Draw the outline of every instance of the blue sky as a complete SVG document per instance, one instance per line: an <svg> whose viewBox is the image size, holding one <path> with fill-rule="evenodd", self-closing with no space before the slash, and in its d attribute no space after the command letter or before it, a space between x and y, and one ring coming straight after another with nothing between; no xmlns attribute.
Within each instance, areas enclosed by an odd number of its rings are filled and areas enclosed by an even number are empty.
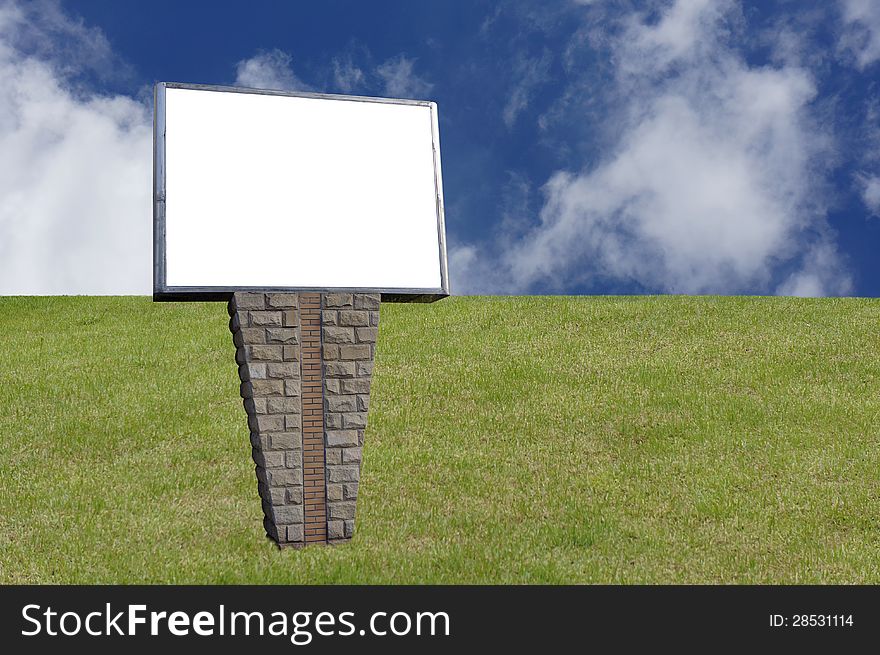
<svg viewBox="0 0 880 655"><path fill-rule="evenodd" d="M439 103L451 279L454 293L687 293L879 296L880 224L880 0L849 0L752 2L725 0L502 2L117 2L30 2L0 1L0 293L151 293L151 87L155 81L179 81L433 99Z"/></svg>

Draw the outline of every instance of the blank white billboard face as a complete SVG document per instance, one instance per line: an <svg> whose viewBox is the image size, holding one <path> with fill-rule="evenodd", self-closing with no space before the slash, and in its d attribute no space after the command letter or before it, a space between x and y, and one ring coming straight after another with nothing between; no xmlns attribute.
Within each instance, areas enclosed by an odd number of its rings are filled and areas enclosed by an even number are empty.
<svg viewBox="0 0 880 655"><path fill-rule="evenodd" d="M162 84L156 94L155 293L158 298L208 297L213 293L249 289L333 290L344 289L383 292L389 300L448 295L436 106L429 102L262 92Z"/></svg>

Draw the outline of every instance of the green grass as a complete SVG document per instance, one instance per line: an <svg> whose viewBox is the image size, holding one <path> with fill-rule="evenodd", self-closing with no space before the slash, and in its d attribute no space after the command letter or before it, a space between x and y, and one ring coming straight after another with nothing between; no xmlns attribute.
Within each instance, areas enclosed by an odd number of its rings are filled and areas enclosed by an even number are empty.
<svg viewBox="0 0 880 655"><path fill-rule="evenodd" d="M383 305L355 539L347 546L279 551L264 538L244 411L241 407L225 308L222 304L153 304L143 298L0 298L0 582L37 583L811 583L880 583L880 300L686 297L522 298L455 298L431 305Z"/></svg>

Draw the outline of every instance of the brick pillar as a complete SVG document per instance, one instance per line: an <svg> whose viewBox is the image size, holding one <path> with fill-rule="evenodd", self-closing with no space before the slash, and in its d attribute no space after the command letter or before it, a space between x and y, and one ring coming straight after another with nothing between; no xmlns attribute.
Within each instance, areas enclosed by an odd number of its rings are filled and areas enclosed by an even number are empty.
<svg viewBox="0 0 880 655"><path fill-rule="evenodd" d="M347 541L353 534L362 449L369 402L369 388L378 329L380 296L376 294L310 294L238 292L228 303L244 402L267 534L281 547Z"/></svg>
<svg viewBox="0 0 880 655"><path fill-rule="evenodd" d="M318 292L300 295L302 335L303 420L304 480L305 542L327 542L326 477L324 434L323 387L321 333L321 300Z"/></svg>

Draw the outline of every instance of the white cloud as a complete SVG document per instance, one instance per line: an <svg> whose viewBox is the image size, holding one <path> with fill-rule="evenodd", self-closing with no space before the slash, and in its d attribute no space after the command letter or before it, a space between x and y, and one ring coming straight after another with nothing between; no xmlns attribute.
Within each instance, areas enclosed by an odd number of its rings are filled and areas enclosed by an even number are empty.
<svg viewBox="0 0 880 655"><path fill-rule="evenodd" d="M739 16L735 3L709 0L678 1L653 25L634 17L610 52L618 70L611 94L622 99L616 142L596 164L579 171L557 171L544 186L545 201L537 225L519 236L501 235L499 253L465 244L451 261L464 267L453 279L459 292L555 290L603 279L637 285L650 290L684 293L734 293L760 290L818 294L845 293L851 285L827 233L820 189L823 171L818 163L829 150L829 140L810 117L809 105L816 91L807 71L794 66L751 68L728 44L728 33ZM797 267L788 286L776 279L783 264Z"/></svg>
<svg viewBox="0 0 880 655"><path fill-rule="evenodd" d="M388 60L377 67L376 72L383 82L385 95L396 98L404 98L425 99L430 93L434 86L414 72L415 60L399 55Z"/></svg>
<svg viewBox="0 0 880 655"><path fill-rule="evenodd" d="M678 61L691 61L698 51L712 50L714 45L706 36L723 37L725 29L724 19L728 17L733 3L727 0L676 0L655 25L649 25L641 22L641 16L635 13L630 22L629 28L620 44L619 54L622 58L620 64L624 73L637 74L645 70L661 70Z"/></svg>
<svg viewBox="0 0 880 655"><path fill-rule="evenodd" d="M370 52L366 47L351 43L347 52L331 59L333 87L345 93L365 93L373 95L377 94L397 98L425 99L429 96L434 85L416 72L416 60L402 53L388 59L380 64L376 65Z"/></svg>
<svg viewBox="0 0 880 655"><path fill-rule="evenodd" d="M814 297L832 295L845 295L851 292L852 288L851 279L843 264L834 244L826 240L817 242L804 253L799 269L794 272L777 287L774 292L778 295L808 297Z"/></svg>
<svg viewBox="0 0 880 655"><path fill-rule="evenodd" d="M0 294L149 294L152 286L151 169L151 122L149 108L126 96L89 94L74 86L70 77L87 69L100 72L113 67L109 49L101 33L65 16L53 2L25 5L9 2L0 4L0 224Z"/></svg>
<svg viewBox="0 0 880 655"><path fill-rule="evenodd" d="M350 54L346 56L333 58L332 62L334 83L336 88L346 93L351 93L356 91L364 86L366 82L366 76L363 70L353 62Z"/></svg>
<svg viewBox="0 0 880 655"><path fill-rule="evenodd" d="M277 49L271 51L259 53L248 59L238 62L236 66L236 86L266 89L294 91L308 91L312 89L294 73L292 66L292 59L290 55Z"/></svg>
<svg viewBox="0 0 880 655"><path fill-rule="evenodd" d="M101 77L112 77L129 72L127 64L115 57L107 39L100 29L88 26L80 19L65 14L57 0L31 0L25 4L12 0L0 0L0 9L5 15L9 26L14 25L14 29L5 29L3 33L3 44L14 49L22 55L28 55L40 60L50 60L58 73L64 75L81 73L87 70Z"/></svg>
<svg viewBox="0 0 880 655"><path fill-rule="evenodd" d="M510 93L502 113L502 117L506 125L510 127L515 123L518 116L529 104L537 87L548 80L551 62L550 53L545 51L540 58L528 58L522 57L516 60L514 67L514 74L516 81Z"/></svg>
<svg viewBox="0 0 880 655"><path fill-rule="evenodd" d="M384 86L384 95L401 98L424 98L431 92L433 85L415 72L415 60L400 54L375 67L369 63L370 57L368 51L363 55L369 64L365 67L357 65L350 52L331 59L332 83L335 88L346 93L361 92L375 85ZM291 56L283 51L276 49L261 53L237 63L235 84L239 86L283 90L311 91L316 90L296 75L293 69Z"/></svg>
<svg viewBox="0 0 880 655"><path fill-rule="evenodd" d="M880 216L880 175L872 175L868 176L860 176L858 180L861 192L862 199L865 205L872 214L876 216Z"/></svg>
<svg viewBox="0 0 880 655"><path fill-rule="evenodd" d="M880 3L876 0L841 0L841 7L844 25L844 31L841 37L840 45L854 55L859 68L863 68L880 59Z"/></svg>

